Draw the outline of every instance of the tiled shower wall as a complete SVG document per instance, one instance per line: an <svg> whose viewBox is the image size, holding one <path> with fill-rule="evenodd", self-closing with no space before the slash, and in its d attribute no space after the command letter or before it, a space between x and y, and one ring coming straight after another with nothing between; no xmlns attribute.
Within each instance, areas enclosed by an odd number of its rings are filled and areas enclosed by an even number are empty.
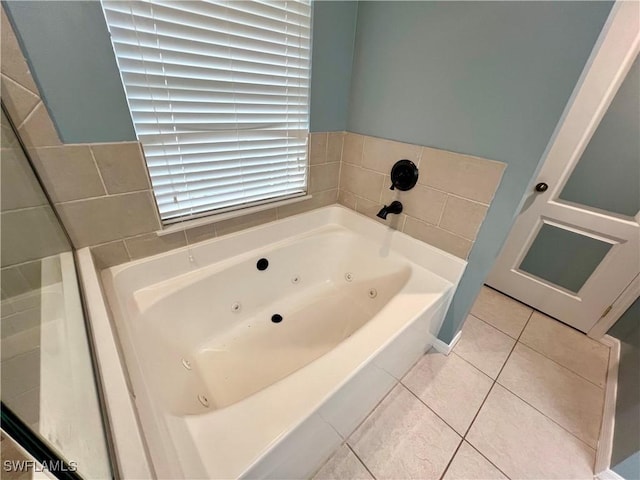
<svg viewBox="0 0 640 480"><path fill-rule="evenodd" d="M338 199L339 203L414 237L464 259L468 256L503 174L506 164L500 162L409 144L351 133L347 133L344 140ZM406 192L391 190L390 172L394 163L401 159L409 159L417 165L420 172L417 186ZM389 215L385 222L375 216L383 204L388 204L394 200L400 200L405 208L400 215Z"/></svg>

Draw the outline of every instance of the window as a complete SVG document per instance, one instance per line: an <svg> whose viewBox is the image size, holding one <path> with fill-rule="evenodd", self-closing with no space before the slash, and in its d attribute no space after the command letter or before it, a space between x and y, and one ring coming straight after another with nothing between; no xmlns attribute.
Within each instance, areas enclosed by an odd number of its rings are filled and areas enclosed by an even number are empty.
<svg viewBox="0 0 640 480"><path fill-rule="evenodd" d="M305 194L307 179L307 144L309 116L310 48L310 1L148 1L102 0L103 7L136 132L143 146L160 214L165 223L250 206Z"/></svg>

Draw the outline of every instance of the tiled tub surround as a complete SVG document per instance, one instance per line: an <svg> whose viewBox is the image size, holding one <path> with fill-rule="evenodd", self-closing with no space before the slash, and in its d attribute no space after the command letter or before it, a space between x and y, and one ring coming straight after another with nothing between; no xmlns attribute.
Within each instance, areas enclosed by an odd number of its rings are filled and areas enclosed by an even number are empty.
<svg viewBox="0 0 640 480"><path fill-rule="evenodd" d="M4 10L2 10L1 70L2 74L2 98L46 188L76 248L91 246L98 264L103 268L159 253L191 243L240 230L309 210L336 203L343 132L314 135L310 147L309 191L312 195L311 199L295 203L158 237L155 232L162 228L141 147L138 142L86 144L64 144L60 139L30 71Z"/></svg>
<svg viewBox="0 0 640 480"><path fill-rule="evenodd" d="M500 162L409 144L351 133L346 133L344 141L338 201L343 205L384 223L409 235L462 258L467 258L482 222L502 177L506 164ZM406 192L391 190L390 171L396 161L405 158L411 160L418 166L420 173L417 186ZM376 214L384 204L388 204L395 199L403 203L403 214L390 216L384 221L377 219Z"/></svg>
<svg viewBox="0 0 640 480"><path fill-rule="evenodd" d="M309 191L312 199L159 236L154 233L162 228L141 147L138 142L90 144L62 144L3 10L2 15L2 97L76 248L90 246L99 266L103 268L152 255L338 202L358 212L380 221L375 215L383 205L397 198L404 204L402 215L390 215L384 223L413 237L440 248L461 258L467 258L506 165L500 162L346 132L312 133L309 137ZM408 158L418 165L420 172L418 184L408 192L391 191L389 174L393 163L402 158Z"/></svg>

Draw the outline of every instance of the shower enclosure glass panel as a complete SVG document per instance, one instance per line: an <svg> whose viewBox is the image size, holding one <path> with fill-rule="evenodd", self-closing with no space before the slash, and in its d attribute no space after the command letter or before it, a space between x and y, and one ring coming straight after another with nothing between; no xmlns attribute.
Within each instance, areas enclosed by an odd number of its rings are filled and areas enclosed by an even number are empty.
<svg viewBox="0 0 640 480"><path fill-rule="evenodd" d="M93 370L71 245L35 175L15 132L3 109L1 125L0 177L1 233L0 272L1 402L31 428L30 434L36 435L71 465L77 465L77 473L86 478L112 478L104 425Z"/></svg>

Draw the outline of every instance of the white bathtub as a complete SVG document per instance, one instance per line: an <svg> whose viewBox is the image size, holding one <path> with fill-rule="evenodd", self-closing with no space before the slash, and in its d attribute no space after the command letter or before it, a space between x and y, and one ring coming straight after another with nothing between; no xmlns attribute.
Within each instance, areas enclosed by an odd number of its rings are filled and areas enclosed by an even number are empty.
<svg viewBox="0 0 640 480"><path fill-rule="evenodd" d="M123 351L144 439L157 477L164 478L308 478L433 343L466 262L339 206L331 206L156 256L103 270L102 283ZM258 270L258 260L267 259L269 268Z"/></svg>

